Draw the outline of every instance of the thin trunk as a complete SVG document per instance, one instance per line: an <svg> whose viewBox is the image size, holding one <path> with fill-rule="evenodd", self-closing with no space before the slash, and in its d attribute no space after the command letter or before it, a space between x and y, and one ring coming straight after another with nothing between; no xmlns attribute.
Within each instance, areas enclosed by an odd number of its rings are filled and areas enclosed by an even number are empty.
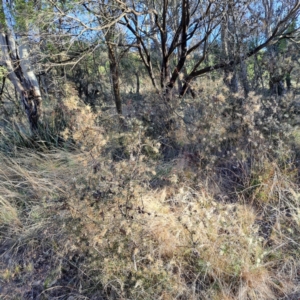
<svg viewBox="0 0 300 300"><path fill-rule="evenodd" d="M229 59L228 42L228 17L227 13L226 13L223 18L224 18L221 24L221 37L222 53L222 57L224 61L228 60ZM230 73L229 67L225 67L224 70L223 82L224 82L226 86L230 86L230 81L229 77L231 72ZM227 6L226 9L227 11Z"/></svg>
<svg viewBox="0 0 300 300"><path fill-rule="evenodd" d="M120 94L119 75L119 68L116 56L115 48L109 43L107 44L108 48L108 52L110 69L110 73L112 82L112 86L117 113L121 115L122 113L122 103Z"/></svg>
<svg viewBox="0 0 300 300"><path fill-rule="evenodd" d="M150 51L147 47L143 38L139 35L138 31L133 28L130 23L128 18L125 15L124 20L125 18L125 23L122 24L126 26L127 26L128 29L134 34L137 39L138 43L137 42L138 46L137 48L139 52L139 54L144 64L151 79L152 84L156 90L157 92L158 90L153 70L153 68L151 60ZM157 48L160 49L160 47Z"/></svg>
<svg viewBox="0 0 300 300"><path fill-rule="evenodd" d="M291 73L287 73L286 78L286 83L287 89L289 92L292 86L291 81Z"/></svg>
<svg viewBox="0 0 300 300"><path fill-rule="evenodd" d="M161 71L161 75L160 80L161 88L164 88L165 84L168 80L169 76L169 58L167 48L167 41L168 37L167 26L167 16L168 4L168 0L163 0L163 7L162 18L163 16L162 23L162 27L158 26L160 29L160 34L161 42L162 54Z"/></svg>
<svg viewBox="0 0 300 300"><path fill-rule="evenodd" d="M135 72L136 80L136 94L139 95L140 93L140 81L139 72Z"/></svg>
<svg viewBox="0 0 300 300"><path fill-rule="evenodd" d="M241 82L243 87L244 93L245 98L247 98L250 90L247 71L247 66L245 61L242 61L241 64L240 74Z"/></svg>
<svg viewBox="0 0 300 300"><path fill-rule="evenodd" d="M9 114L4 105L4 102L2 97L5 85L6 78L4 75L2 78L2 86L0 92L0 108L3 113L4 113L5 117L9 117Z"/></svg>
<svg viewBox="0 0 300 300"><path fill-rule="evenodd" d="M224 73L224 78L223 80L226 85L230 90L230 91L234 93L238 92L238 79L237 74L235 68L235 66L231 67L225 68Z"/></svg>
<svg viewBox="0 0 300 300"><path fill-rule="evenodd" d="M179 58L176 66L171 75L170 82L169 82L167 87L167 91L169 91L174 88L175 83L178 78L181 71L185 64L187 56L187 51L188 51L187 47L188 35L187 30L188 32L189 23L190 19L189 12L189 0L182 0L182 11L181 22L182 26L181 35L181 47L179 52L178 50L178 53L180 52L180 55L178 54Z"/></svg>
<svg viewBox="0 0 300 300"><path fill-rule="evenodd" d="M183 85L182 82L182 81L180 77L180 70L178 73L178 80L177 78L178 84L178 92L180 92L180 89L181 91ZM177 48L177 58L179 62L181 55L181 48L179 45ZM180 24L177 24L177 28L179 25Z"/></svg>
<svg viewBox="0 0 300 300"><path fill-rule="evenodd" d="M165 85L168 80L169 76L169 71L168 58L165 56L164 56L162 61L161 70L161 76L160 80L161 88L164 88Z"/></svg>
<svg viewBox="0 0 300 300"><path fill-rule="evenodd" d="M222 45L223 59L226 61L230 60L234 60L236 52L236 42L234 38L236 31L233 14L233 8L231 2L227 2L225 9L226 13L223 18L224 18L221 24L221 39ZM226 85L230 90L230 91L234 93L238 92L238 78L237 74L236 65L232 64L224 68L224 76L223 80Z"/></svg>
<svg viewBox="0 0 300 300"><path fill-rule="evenodd" d="M259 63L257 55L254 55L254 72L255 74L253 88L255 91L259 86L259 81L261 82L261 86L264 90L264 82L262 74L262 68L260 63Z"/></svg>
<svg viewBox="0 0 300 300"><path fill-rule="evenodd" d="M3 93L5 85L6 78L4 75L2 78L2 86L0 92L0 103L2 104L3 99L2 98Z"/></svg>

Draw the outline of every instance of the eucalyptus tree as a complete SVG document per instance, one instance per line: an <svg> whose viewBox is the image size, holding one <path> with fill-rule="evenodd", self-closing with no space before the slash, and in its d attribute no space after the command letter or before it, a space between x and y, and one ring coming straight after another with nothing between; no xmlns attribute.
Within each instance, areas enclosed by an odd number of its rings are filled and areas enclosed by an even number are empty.
<svg viewBox="0 0 300 300"><path fill-rule="evenodd" d="M112 89L118 114L122 114L122 105L120 93L119 74L119 62L122 52L119 51L120 28L117 22L130 11L125 5L124 1L114 0L110 1L106 0L92 1L87 0L69 1L61 1L49 0L45 2L50 4L53 9L54 19L58 22L63 25L65 35L72 35L68 44L64 46L65 58L56 62L52 60L50 63L51 66L60 65L70 65L74 66L86 56L92 54L104 44L107 50L110 70L110 74ZM71 54L75 41L84 41L87 46L81 53Z"/></svg>
<svg viewBox="0 0 300 300"><path fill-rule="evenodd" d="M242 65L242 81L245 92L246 95L249 89L245 73L245 66L243 65L246 59L254 55L263 49L276 44L283 39L290 38L298 29L297 27L292 31L287 31L293 21L299 16L300 8L300 2L295 0L285 1L277 1L278 9L277 18L270 23L268 21L268 17L262 13L266 10L264 4L264 0L249 0L242 2L234 0L230 1L223 1L223 5L227 5L228 11L226 18L229 18L228 37L227 41L231 44L230 55L225 61L221 56L220 62L213 65L198 69L191 72L186 79L187 83L194 78L217 69L225 69L235 67L238 65ZM251 47L250 43L254 35L259 37L256 45ZM267 26L269 27L267 36L262 34ZM225 16L223 15L222 19L224 20Z"/></svg>
<svg viewBox="0 0 300 300"><path fill-rule="evenodd" d="M107 49L109 62L111 81L112 89L114 97L117 113L121 115L122 113L122 102L120 92L120 84L119 79L120 75L119 60L119 56L118 47L120 36L118 32L117 21L120 17L124 15L118 1L113 1L100 0L96 3L89 1L83 2L82 4L88 14L90 14L94 16L100 26L103 26L101 32ZM105 26L102 24L109 24L109 26Z"/></svg>
<svg viewBox="0 0 300 300"><path fill-rule="evenodd" d="M0 35L2 55L2 64L7 68L7 77L11 80L19 94L33 132L37 129L40 115L42 98L33 66L37 64L37 58L45 71L55 67L69 66L72 68L86 57L95 53L102 46L106 47L109 60L112 89L118 114L122 114L119 80L119 63L123 53L132 47L136 48L154 87L170 95L178 79L183 75L179 93L183 97L195 78L216 70L224 70L226 80L240 68L240 77L246 94L248 93L247 80L246 59L256 54L264 48L273 49L280 40L289 39L298 31L297 24L290 30L292 22L298 18L300 7L300 2L296 0L246 0L242 2L237 0L160 0L100 0L96 1L88 0L63 1L53 0L27 1L20 0L18 5L23 4L17 11L12 2L1 2L1 10ZM224 45L213 63L208 64L209 58L218 43ZM31 51L38 43L41 52ZM159 63L158 69L155 64L158 59ZM256 43L252 43L255 35ZM35 17L28 18L29 14ZM22 26L16 26L21 22ZM189 60L189 68L186 67Z"/></svg>
<svg viewBox="0 0 300 300"><path fill-rule="evenodd" d="M267 58L265 66L269 73L269 85L270 93L273 94L282 95L285 91L284 82L285 78L288 91L291 87L291 73L295 65L295 58L297 55L299 50L296 43L294 42L292 38L295 32L296 26L296 20L294 20L287 29L285 33L287 34L288 38L283 39L278 43L270 47L266 53Z"/></svg>
<svg viewBox="0 0 300 300"><path fill-rule="evenodd" d="M19 95L21 103L25 110L32 132L36 132L41 114L41 105L42 99L39 86L32 62L30 43L34 38L31 33L29 25L27 21L28 16L34 8L33 2L24 3L21 7L16 7L14 2L5 1L1 1L0 14L0 39L2 55L2 65L6 68L7 74L7 78L11 81ZM18 22L20 19L20 13L23 13L22 23ZM19 31L15 31L16 27ZM15 17L19 17L19 20Z"/></svg>
<svg viewBox="0 0 300 300"><path fill-rule="evenodd" d="M208 2L204 3L199 0L192 1L188 0L173 1L165 0L161 1L144 1L139 5L135 5L134 1L130 2L136 13L129 13L119 23L123 25L135 36L138 50L141 57L147 69L153 85L157 88L155 76L152 65L151 53L151 49L144 40L151 39L155 47L159 47L160 59L160 88L165 89L168 91L172 90L185 64L187 57L193 52L199 49L202 49L202 55L194 67L195 68L201 64L209 47L209 38L217 27L220 21L216 16L221 14L214 6L212 2ZM177 63L170 69L170 61L177 56ZM152 20L150 30L145 27L150 25L146 20ZM198 42L192 39L197 37ZM211 21L216 19L216 22Z"/></svg>
<svg viewBox="0 0 300 300"><path fill-rule="evenodd" d="M223 69L227 73L233 72L241 63L242 67L241 77L246 95L249 90L246 75L245 60L267 47L276 43L282 39L289 37L294 33L286 31L293 20L299 15L300 2L296 0L276 1L278 14L270 23L265 4L265 0L246 0L242 2L235 0L228 1L222 0L215 1L187 0L170 0L156 1L144 0L137 3L133 0L128 1L124 4L128 13L118 22L126 27L130 33L135 39L132 45L138 48L139 53L154 86L156 87L156 75L153 70L152 45L160 49L160 87L167 91L172 90L189 57L197 52L197 57L188 73L184 78L184 83L179 93L184 96L192 81L196 78L210 72ZM223 40L226 47L216 63L204 67L204 62L212 50L216 40ZM170 69L170 59L177 55L177 63ZM253 35L259 36L258 42L254 47L251 43ZM150 39L154 42L149 46L144 40ZM268 35L263 34L268 25ZM147 20L155 20L150 23L150 29ZM175 28L176 20L179 20ZM294 32L298 31L297 27Z"/></svg>

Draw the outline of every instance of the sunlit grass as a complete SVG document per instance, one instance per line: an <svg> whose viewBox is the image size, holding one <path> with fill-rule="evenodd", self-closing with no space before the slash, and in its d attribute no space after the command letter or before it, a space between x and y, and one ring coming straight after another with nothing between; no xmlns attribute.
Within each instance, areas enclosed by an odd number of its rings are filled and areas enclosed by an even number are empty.
<svg viewBox="0 0 300 300"><path fill-rule="evenodd" d="M4 131L0 157L0 262L1 268L0 279L5 285L1 293L8 299L13 299L9 293L12 289L21 300L26 295L41 295L48 299L67 298L71 295L75 299L176 299L277 299L286 297L300 290L297 280L299 269L300 195L294 149L295 140L291 140L284 123L279 126L274 115L266 124L259 125L262 98L252 95L246 108L243 103L237 112L238 121L226 112L239 100L239 95L229 95L227 90L218 85L213 96L211 86L204 90L202 99L193 108L179 103L172 123L163 119L156 97L146 99L144 118L135 116L127 120L127 128L122 132L113 120L101 121L101 113L97 116L88 109L80 111L81 105L74 97L66 105L69 122L62 131L63 141L61 146L34 147L36 141L30 146L25 138L19 139L19 132ZM192 125L184 126L183 119L187 110ZM166 125L171 127L159 136L156 131ZM63 144L71 140L73 145L71 150ZM270 131L272 124L280 127L276 132ZM211 101L218 101L215 106L203 105ZM163 116L170 117L170 111Z"/></svg>

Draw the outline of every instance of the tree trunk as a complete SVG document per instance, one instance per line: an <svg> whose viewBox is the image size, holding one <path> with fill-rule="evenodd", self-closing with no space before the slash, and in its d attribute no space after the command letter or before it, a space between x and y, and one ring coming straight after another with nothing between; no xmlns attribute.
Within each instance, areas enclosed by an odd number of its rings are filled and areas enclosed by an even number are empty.
<svg viewBox="0 0 300 300"><path fill-rule="evenodd" d="M139 72L135 72L136 80L136 94L139 95L140 95L140 81Z"/></svg>
<svg viewBox="0 0 300 300"><path fill-rule="evenodd" d="M230 90L233 93L237 93L238 91L238 79L236 71L234 67L224 68L224 78L223 80L226 85Z"/></svg>
<svg viewBox="0 0 300 300"><path fill-rule="evenodd" d="M240 67L241 67L240 71L240 75L241 81L243 87L244 93L245 98L247 98L250 90L248 79L247 68L246 62L244 61L242 61Z"/></svg>
<svg viewBox="0 0 300 300"><path fill-rule="evenodd" d="M229 23L228 16L222 23L221 31L221 35L222 51L224 61L227 61L233 59L232 51L233 53L233 51L231 43L230 44L228 35L229 29ZM224 68L224 74L223 81L228 88L229 88L231 92L235 92L234 93L238 91L238 83L237 76L235 68L235 65L230 65Z"/></svg>
<svg viewBox="0 0 300 300"><path fill-rule="evenodd" d="M287 73L286 78L286 83L287 89L289 92L292 86L291 81L291 73Z"/></svg>
<svg viewBox="0 0 300 300"><path fill-rule="evenodd" d="M7 76L14 86L20 96L21 103L25 110L32 132L36 132L38 128L38 123L41 113L41 107L42 99L38 81L31 67L29 56L28 45L24 41L22 46L18 47L12 35L9 31L4 30L4 26L0 24L0 40L4 64L7 68L8 74Z"/></svg>
<svg viewBox="0 0 300 300"><path fill-rule="evenodd" d="M174 87L176 81L179 77L179 75L181 71L184 67L187 57L188 53L188 46L187 48L188 40L188 29L190 20L189 7L189 1L185 0L182 0L182 9L181 22L180 22L182 27L181 34L181 42L180 49L178 46L178 62L171 75L169 76L170 80L168 84L166 89L167 93L171 93L170 92ZM166 73L168 70L168 68L166 68ZM179 34L178 37L179 39ZM193 96L194 98L194 93Z"/></svg>
<svg viewBox="0 0 300 300"><path fill-rule="evenodd" d="M170 77L169 70L169 66L168 57L163 57L162 63L161 66L161 75L160 80L161 88L163 89L166 85Z"/></svg>
<svg viewBox="0 0 300 300"><path fill-rule="evenodd" d="M252 87L254 90L258 89L258 88L261 82L261 86L264 90L265 87L264 84L262 68L262 65L259 63L257 54L255 55L254 56L254 75L255 73L254 81L252 85Z"/></svg>
<svg viewBox="0 0 300 300"><path fill-rule="evenodd" d="M269 86L271 94L274 95L282 96L285 92L285 90L283 82L283 76L273 76L270 74Z"/></svg>
<svg viewBox="0 0 300 300"><path fill-rule="evenodd" d="M110 69L111 80L112 82L112 86L117 113L121 115L122 113L122 103L120 95L119 76L119 68L118 63L116 58L116 54L114 46L109 43L107 44L108 48L108 53Z"/></svg>

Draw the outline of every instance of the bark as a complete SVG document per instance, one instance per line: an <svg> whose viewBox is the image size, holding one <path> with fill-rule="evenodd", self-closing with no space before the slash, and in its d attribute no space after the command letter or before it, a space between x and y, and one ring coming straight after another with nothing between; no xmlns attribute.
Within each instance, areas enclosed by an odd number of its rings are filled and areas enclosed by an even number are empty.
<svg viewBox="0 0 300 300"><path fill-rule="evenodd" d="M232 6L229 2L225 8L226 14L225 12L224 18L221 24L221 39L222 45L223 59L226 61L234 59L235 53L235 45L233 41L232 43L232 38L235 34L235 28L233 19L232 14L233 14L232 10ZM224 76L223 81L230 91L234 93L238 92L238 78L235 64L229 65L224 68Z"/></svg>
<svg viewBox="0 0 300 300"><path fill-rule="evenodd" d="M28 45L24 44L18 48L12 34L8 30L4 30L4 26L0 24L0 40L3 60L8 72L8 79L11 81L19 95L21 103L26 113L32 132L37 132L39 121L41 114L41 107L42 99L40 90L37 79L31 67L31 64L29 60L29 56Z"/></svg>
<svg viewBox="0 0 300 300"><path fill-rule="evenodd" d="M167 16L168 4L168 0L163 0L162 24L161 26L158 22L157 25L160 31L161 44L162 52L161 74L160 82L161 86L161 88L164 88L166 82L169 76L169 60L167 48L167 41L168 37L167 26Z"/></svg>
<svg viewBox="0 0 300 300"><path fill-rule="evenodd" d="M136 94L139 95L140 93L140 81L139 72L135 72L136 80Z"/></svg>
<svg viewBox="0 0 300 300"><path fill-rule="evenodd" d="M269 48L267 52L268 58L268 62L267 67L268 65L269 79L269 86L270 92L272 95L276 95L280 96L284 94L285 90L283 81L284 77L284 74L282 74L280 69L278 66L277 60L279 59L278 55L279 55L274 47L269 47Z"/></svg>
<svg viewBox="0 0 300 300"><path fill-rule="evenodd" d="M264 82L262 73L262 65L259 63L257 55L254 55L254 70L255 74L254 83L252 87L253 87L255 91L259 86L259 80L261 83L261 85L264 90L265 86L264 88Z"/></svg>
<svg viewBox="0 0 300 300"><path fill-rule="evenodd" d="M189 0L182 0L182 7L181 24L179 25L181 33L181 43L180 56L177 64L171 75L170 80L167 86L167 93L169 93L173 88L177 79L178 79L180 73L185 64L185 63L187 56L187 37L188 33L187 32L189 24L190 17L189 14Z"/></svg>
<svg viewBox="0 0 300 300"><path fill-rule="evenodd" d="M116 56L116 50L114 46L110 43L108 42L107 47L108 45L108 53L110 69L111 80L112 82L112 86L117 113L121 115L122 113L122 103L120 94L119 75L119 69L118 62Z"/></svg>
<svg viewBox="0 0 300 300"><path fill-rule="evenodd" d="M240 68L240 74L241 82L243 87L244 93L245 98L247 98L250 90L247 71L247 66L244 60L243 62L242 60Z"/></svg>
<svg viewBox="0 0 300 300"><path fill-rule="evenodd" d="M286 83L287 89L289 92L292 86L291 81L291 73L288 73L286 76Z"/></svg>
<svg viewBox="0 0 300 300"><path fill-rule="evenodd" d="M4 104L2 103L3 101L2 97L5 85L6 77L3 77L2 80L2 84L0 92L0 105Z"/></svg>
<svg viewBox="0 0 300 300"><path fill-rule="evenodd" d="M234 93L238 92L238 78L236 73L235 66L229 66L224 69L224 78L223 80L225 84L230 90L230 91Z"/></svg>

